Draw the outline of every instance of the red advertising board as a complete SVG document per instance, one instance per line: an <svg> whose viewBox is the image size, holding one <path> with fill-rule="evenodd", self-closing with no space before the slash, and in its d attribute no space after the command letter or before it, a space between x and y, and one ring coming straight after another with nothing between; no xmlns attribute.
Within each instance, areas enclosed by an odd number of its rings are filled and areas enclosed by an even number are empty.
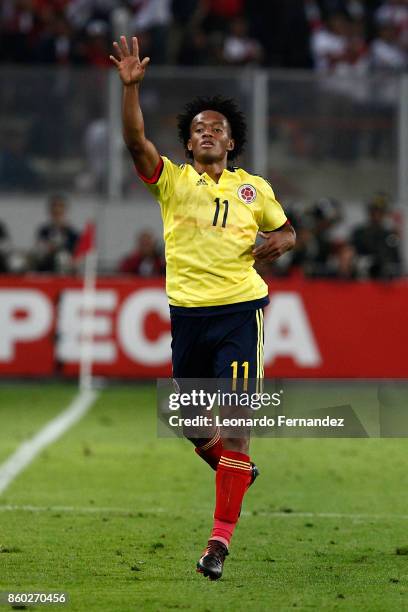
<svg viewBox="0 0 408 612"><path fill-rule="evenodd" d="M316 281L292 279L269 282L270 304L265 311L265 375L269 377L389 378L408 378L408 281L397 281L390 283ZM80 338L84 325L83 316L90 318L83 310L81 279L30 276L26 277L2 276L0 280L0 375L50 376L56 373L71 376L77 374L80 355ZM97 286L94 314L92 319L94 370L96 375L130 378L149 378L169 376L171 372L169 313L163 281L122 278L99 279Z"/></svg>

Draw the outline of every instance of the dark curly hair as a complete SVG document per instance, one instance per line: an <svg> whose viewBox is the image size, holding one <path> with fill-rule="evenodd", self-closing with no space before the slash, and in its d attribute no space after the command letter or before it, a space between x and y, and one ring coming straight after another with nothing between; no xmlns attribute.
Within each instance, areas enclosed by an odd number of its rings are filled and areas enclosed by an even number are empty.
<svg viewBox="0 0 408 612"><path fill-rule="evenodd" d="M196 115L206 110L210 110L218 112L226 118L229 124L231 132L231 138L233 138L235 143L234 149L228 152L228 160L233 160L243 152L246 141L246 132L247 128L245 118L243 114L239 109L236 103L233 99L225 98L218 96L212 97L196 97L184 107L184 112L180 113L177 118L179 140L184 145L186 156L191 159L193 158L192 152L187 149L187 143L191 136L190 131L192 121Z"/></svg>

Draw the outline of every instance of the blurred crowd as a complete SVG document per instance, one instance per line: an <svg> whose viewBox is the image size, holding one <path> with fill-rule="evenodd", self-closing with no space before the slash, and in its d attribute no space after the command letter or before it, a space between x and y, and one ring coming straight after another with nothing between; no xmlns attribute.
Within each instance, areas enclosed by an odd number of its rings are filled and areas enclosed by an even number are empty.
<svg viewBox="0 0 408 612"><path fill-rule="evenodd" d="M296 159L351 161L362 158L381 159L391 164L396 151L393 120L399 85L392 76L408 69L408 0L207 0L0 0L0 63L109 68L113 40L118 31L138 36L142 55L149 55L154 65L211 66L261 66L290 69L309 69L325 76L315 88L305 88L299 101L299 90L287 83L284 92L277 90L270 102L270 139L278 137ZM58 75L47 93L47 114L53 121L43 121L43 95L35 94L35 74L30 87L23 83L2 89L3 120L0 126L0 189L7 191L43 191L46 176L51 189L63 189L65 179L75 177L77 191L102 193L106 191L109 133L105 98L101 96L107 73L101 70L88 71L83 84L80 74L72 87L65 71L55 70ZM391 279L401 275L400 223L385 194L378 194L366 204L366 219L343 234L339 230L346 215L341 203L326 197L309 206L298 204L291 206L290 219L297 232L297 247L274 264L258 268L265 277L299 274L309 277L348 279ZM69 220L69 205L60 194L49 199L48 218L34 232L32 246L19 252L6 225L0 221L0 273L76 273L81 266L75 254L79 233ZM135 235L135 243L110 272L148 277L165 274L163 246L150 231ZM162 124L152 120L160 103L145 90L148 120L163 134ZM87 166L85 171L78 155L78 142L83 142ZM65 112L65 100L69 99L72 112ZM378 78L358 79L366 74L376 74ZM337 79L343 75L357 78Z"/></svg>
<svg viewBox="0 0 408 612"><path fill-rule="evenodd" d="M288 211L291 222L296 229L297 237L296 248L272 264L256 265L258 271L265 277L287 277L298 275L310 278L327 278L343 280L381 279L388 280L402 276L402 266L398 217L391 207L387 194L377 193L366 205L366 219L348 232L347 236L339 236L336 230L344 219L341 203L331 198L322 198L309 207L294 205ZM48 204L48 219L36 229L31 250L22 252L14 250L12 240L5 224L0 222L0 273L20 273L32 272L58 274L70 274L79 272L78 249L80 232L69 222L68 202L61 194L50 197ZM135 243L117 264L115 268L101 272L149 278L165 275L165 261L162 242L158 241L153 232L144 230L135 235Z"/></svg>
<svg viewBox="0 0 408 612"><path fill-rule="evenodd" d="M266 88L269 136L277 153L297 161L350 163L363 160L382 162L387 169L397 157L397 111L401 93L399 74L407 68L408 46L408 0L182 0L0 0L0 61L2 65L0 107L0 191L42 192L52 190L74 190L78 192L105 194L114 174L105 171L112 163L113 148L109 132L115 98L109 86L109 58L115 33L138 34L142 54L151 56L153 65L214 66L262 66L315 71L318 77L306 81L294 71L283 83L279 71L269 80ZM247 113L255 97L251 82L236 71L234 79L204 81L197 73L187 72L182 88L168 88L168 77L154 79L143 88L143 107L150 137L176 158L178 154L174 137L174 119L189 88L198 94L207 94L209 85L221 93L237 97ZM134 190L134 174L130 164L122 173L122 189L126 196ZM16 63L53 68L25 71L23 80ZM88 70L59 70L67 66L83 66Z"/></svg>
<svg viewBox="0 0 408 612"><path fill-rule="evenodd" d="M395 72L407 69L408 35L408 0L130 0L2 0L0 7L0 61L8 62L71 65L88 65L108 67L113 38L122 24L126 24L127 34L139 36L142 55L150 55L153 64L208 65L258 65L289 68L313 68L319 72L360 73L374 70Z"/></svg>
<svg viewBox="0 0 408 612"><path fill-rule="evenodd" d="M276 263L262 266L259 271L263 276L287 276L298 274L310 278L329 278L343 280L376 279L388 279L397 278L403 274L402 265L401 240L399 229L401 225L397 211L392 209L388 196L384 193L377 193L366 205L364 221L344 231L344 218L345 212L340 202L332 198L321 198L310 207L295 205L287 210L288 215L297 235L295 249L282 257Z"/></svg>

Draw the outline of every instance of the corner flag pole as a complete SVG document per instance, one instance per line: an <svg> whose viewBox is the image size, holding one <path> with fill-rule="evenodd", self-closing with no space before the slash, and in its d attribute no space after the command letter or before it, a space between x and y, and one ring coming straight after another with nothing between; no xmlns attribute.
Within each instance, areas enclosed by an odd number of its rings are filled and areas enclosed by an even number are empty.
<svg viewBox="0 0 408 612"><path fill-rule="evenodd" d="M82 308L80 338L79 386L81 391L92 389L93 344L94 328L94 316L96 292L97 262L97 251L95 243L95 227L93 223L88 223L84 231L79 240L78 246L75 253L76 257L84 257L84 272L82 294Z"/></svg>

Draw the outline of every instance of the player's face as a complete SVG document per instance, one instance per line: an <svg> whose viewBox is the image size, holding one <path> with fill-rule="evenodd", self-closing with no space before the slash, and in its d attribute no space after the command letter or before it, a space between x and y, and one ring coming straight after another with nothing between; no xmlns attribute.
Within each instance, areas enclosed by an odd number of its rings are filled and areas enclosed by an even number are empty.
<svg viewBox="0 0 408 612"><path fill-rule="evenodd" d="M233 150L235 141L231 138L230 127L228 122L224 115L215 111L208 110L200 113L192 120L190 132L191 135L187 145L188 150L191 151L195 160L202 163L211 163L226 159L228 152Z"/></svg>

